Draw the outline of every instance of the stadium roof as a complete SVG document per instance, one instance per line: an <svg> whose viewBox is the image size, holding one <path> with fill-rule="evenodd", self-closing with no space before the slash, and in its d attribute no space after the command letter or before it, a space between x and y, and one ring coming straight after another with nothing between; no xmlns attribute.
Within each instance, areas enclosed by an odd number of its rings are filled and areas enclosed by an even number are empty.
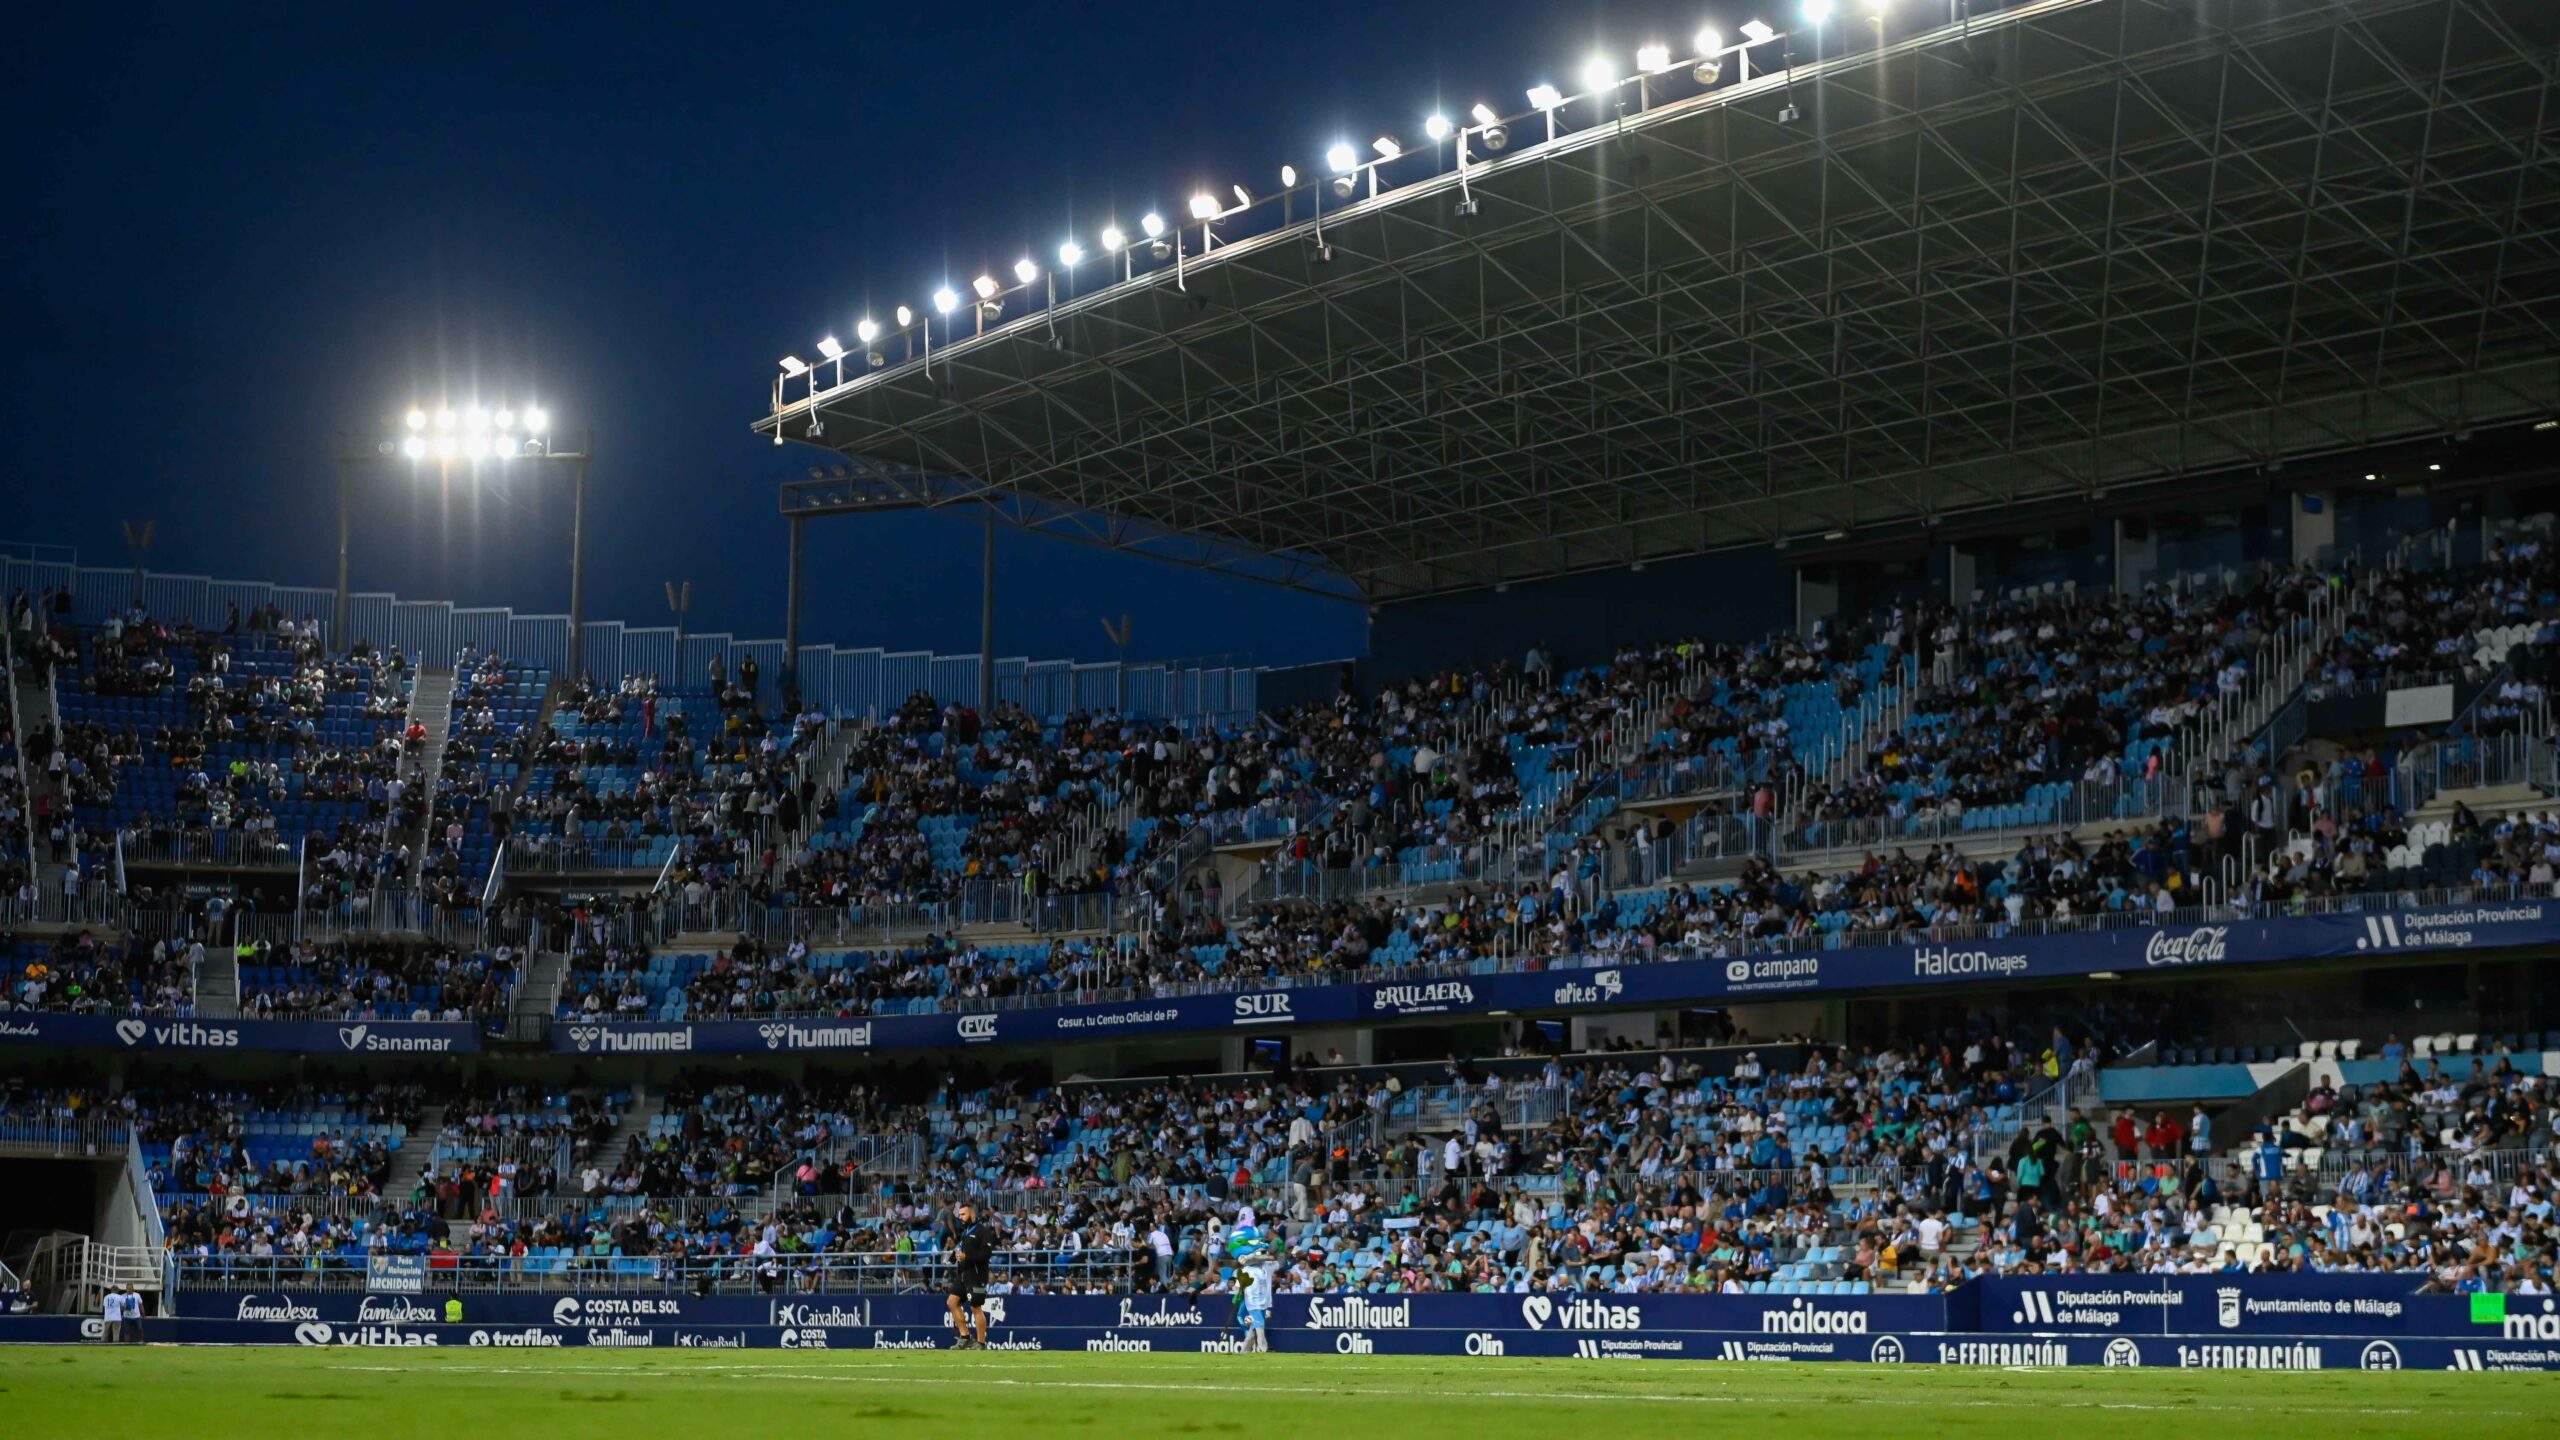
<svg viewBox="0 0 2560 1440"><path fill-rule="evenodd" d="M1041 308L1039 286L1011 295L1006 322L891 366L810 371L755 428L824 447L867 483L930 505L999 499L1030 527L1375 602L1743 545L1941 519L2560 411L2560 113L2551 104L2560 7L2549 0L2257 0L2246 4L2054 0L1879 45L1863 19L1829 27L1837 59L1723 82L1598 120L1594 101L1569 102L1552 141L1535 118L1511 122L1520 143L1454 172L1437 146L1438 172L1324 213L1320 253L1302 185L1286 225L1268 196L1220 221L1214 248Z"/></svg>

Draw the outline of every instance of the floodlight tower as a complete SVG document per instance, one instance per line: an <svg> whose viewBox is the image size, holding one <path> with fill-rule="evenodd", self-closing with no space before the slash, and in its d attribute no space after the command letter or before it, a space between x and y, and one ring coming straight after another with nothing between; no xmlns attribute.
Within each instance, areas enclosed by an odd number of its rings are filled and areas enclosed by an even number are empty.
<svg viewBox="0 0 2560 1440"><path fill-rule="evenodd" d="M368 435L341 431L337 438L338 500L338 570L330 644L343 652L349 644L349 548L356 473L359 469L404 466L415 475L470 480L553 466L564 467L573 482L573 516L570 561L569 667L573 676L583 675L583 564L586 485L595 439L592 429L565 437L554 434L550 415L543 405L440 401L434 404L412 403L399 418Z"/></svg>

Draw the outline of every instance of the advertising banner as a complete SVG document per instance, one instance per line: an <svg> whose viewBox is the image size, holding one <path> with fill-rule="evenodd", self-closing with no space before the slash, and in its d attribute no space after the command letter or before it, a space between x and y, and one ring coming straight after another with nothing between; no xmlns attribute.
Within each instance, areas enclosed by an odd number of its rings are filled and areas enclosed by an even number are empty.
<svg viewBox="0 0 2560 1440"><path fill-rule="evenodd" d="M2166 973L2353 955L2469 951L2560 943L2560 901L2537 899L2448 907L2261 919L2169 928L2133 927L2066 934L1610 965L1562 964L1536 971L1351 984L1315 984L1107 1003L996 1011L703 1022L562 1022L551 1030L555 1049L582 1055L717 1054L944 1049L1228 1031L1271 1030L1510 1012L1606 1011L2117 973Z"/></svg>
<svg viewBox="0 0 2560 1440"><path fill-rule="evenodd" d="M467 1023L380 1021L313 1022L245 1019L207 1020L60 1014L30 1011L0 1012L0 1044L70 1046L111 1050L201 1053L226 1052L278 1052L358 1055L371 1057L440 1056L473 1053L481 1049L478 1029Z"/></svg>
<svg viewBox="0 0 2560 1440"><path fill-rule="evenodd" d="M2004 1336L1884 1331L1845 1335L1778 1335L1757 1331L1288 1327L1274 1324L1270 1348L1286 1353L1635 1361L1822 1362L2021 1368L2538 1371L2560 1369L2560 1344L2482 1336L2469 1339L2285 1335L2243 1336ZM949 1325L873 1316L868 1323L772 1324L633 1318L560 1323L295 1320L156 1319L146 1323L147 1338L161 1342L359 1348L513 1349L581 1348L661 1349L936 1350L950 1347ZM1242 1341L1233 1326L1210 1323L1096 1327L1010 1323L990 1316L989 1350L1100 1353L1238 1353ZM0 1317L0 1343L104 1343L101 1322L67 1317Z"/></svg>

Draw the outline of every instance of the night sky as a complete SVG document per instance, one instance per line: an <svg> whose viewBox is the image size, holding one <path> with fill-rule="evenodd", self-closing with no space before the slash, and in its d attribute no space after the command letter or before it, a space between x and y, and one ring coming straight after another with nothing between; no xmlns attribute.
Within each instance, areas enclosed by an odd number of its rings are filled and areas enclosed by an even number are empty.
<svg viewBox="0 0 2560 1440"><path fill-rule="evenodd" d="M694 630L780 635L785 544L775 485L819 456L750 434L777 356L986 271L1153 207L1172 215L1198 185L1269 187L1283 160L1312 172L1324 149L1487 100L1512 113L1532 82L1572 83L1584 55L1752 18L1743 8L1526 3L1175 5L1100 6L346 6L228 16L215 7L44 7L18 26L5 61L10 163L5 292L8 540L75 546L88 564L124 563L119 520L156 520L153 569L323 585L334 581L334 432L372 429L416 397L542 398L562 428L597 428L587 607L590 617L665 624L664 580L695 581ZM1360 609L1025 535L999 538L999 651L1108 659L1098 617L1134 612L1140 657L1230 655L1283 664L1358 652ZM354 588L557 612L566 609L566 487L523 481L448 495L399 469L369 475L354 537ZM978 526L959 516L887 516L812 525L808 641L976 650Z"/></svg>

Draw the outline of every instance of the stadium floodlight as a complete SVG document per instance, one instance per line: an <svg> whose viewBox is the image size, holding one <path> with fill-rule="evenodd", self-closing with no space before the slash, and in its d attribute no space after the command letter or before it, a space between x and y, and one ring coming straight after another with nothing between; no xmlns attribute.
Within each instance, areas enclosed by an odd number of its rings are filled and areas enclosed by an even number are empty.
<svg viewBox="0 0 2560 1440"><path fill-rule="evenodd" d="M856 331L858 342L867 346L875 341L881 329L873 319L866 317L857 322Z"/></svg>
<svg viewBox="0 0 2560 1440"><path fill-rule="evenodd" d="M902 304L895 309L894 316L896 324L902 329L910 327L914 322L914 313L910 307Z"/></svg>
<svg viewBox="0 0 2560 1440"><path fill-rule="evenodd" d="M474 432L467 436L464 442L464 452L467 458L476 459L487 458L490 448L490 443L486 433Z"/></svg>
<svg viewBox="0 0 2560 1440"><path fill-rule="evenodd" d="M1356 169L1360 162L1357 150L1347 142L1338 142L1327 149L1326 158L1328 165L1337 173L1349 172Z"/></svg>
<svg viewBox="0 0 2560 1440"><path fill-rule="evenodd" d="M529 406L522 414L522 419L525 430L530 434L539 436L549 431L549 418L547 411L537 406Z"/></svg>
<svg viewBox="0 0 2560 1440"><path fill-rule="evenodd" d="M412 434L403 443L403 453L413 460L424 458L428 452L428 442L422 434Z"/></svg>
<svg viewBox="0 0 2560 1440"><path fill-rule="evenodd" d="M457 450L457 441L452 434L446 433L438 436L435 443L437 457L447 459L453 458Z"/></svg>
<svg viewBox="0 0 2560 1440"><path fill-rule="evenodd" d="M1251 193L1245 186L1240 184L1232 186L1232 192L1237 198L1240 206L1249 206L1254 202Z"/></svg>
<svg viewBox="0 0 2560 1440"><path fill-rule="evenodd" d="M1832 18L1834 8L1833 0L1804 0L1802 14L1805 22L1817 28L1826 23Z"/></svg>
<svg viewBox="0 0 2560 1440"><path fill-rule="evenodd" d="M1080 245L1071 239L1062 243L1057 251L1060 264L1065 267L1071 268L1080 262L1084 254Z"/></svg>
<svg viewBox="0 0 2560 1440"><path fill-rule="evenodd" d="M494 455L499 458L513 458L519 453L520 443L517 437L507 434L500 434L492 441L491 448Z"/></svg>
<svg viewBox="0 0 2560 1440"><path fill-rule="evenodd" d="M1392 161L1402 155L1402 147L1400 142L1395 136L1383 135L1376 138L1372 143L1372 148L1382 160Z"/></svg>
<svg viewBox="0 0 2560 1440"><path fill-rule="evenodd" d="M1694 80L1703 85L1714 85L1721 77L1721 55L1725 48L1722 34L1711 26L1702 29L1697 35L1694 42L1699 58L1692 71Z"/></svg>
<svg viewBox="0 0 2560 1440"><path fill-rule="evenodd" d="M1100 233L1100 241L1106 253L1117 253L1126 245L1126 235L1117 225L1106 225Z"/></svg>
<svg viewBox="0 0 2560 1440"><path fill-rule="evenodd" d="M1037 278L1039 271L1035 263L1027 256L1018 260L1014 268L1014 272L1020 282L1027 285Z"/></svg>
<svg viewBox="0 0 2560 1440"><path fill-rule="evenodd" d="M823 358L830 361L840 360L845 352L845 348L836 337L831 335L821 339L818 343L818 348Z"/></svg>
<svg viewBox="0 0 2560 1440"><path fill-rule="evenodd" d="M1298 183L1298 174L1293 165L1285 164L1280 169L1280 181L1284 190L1294 189Z"/></svg>
<svg viewBox="0 0 2560 1440"><path fill-rule="evenodd" d="M1490 127L1499 124L1499 116L1487 105L1480 102L1471 107L1470 115L1480 127Z"/></svg>
<svg viewBox="0 0 2560 1440"><path fill-rule="evenodd" d="M1889 10L1890 0L1865 0L1865 7L1872 18L1881 21Z"/></svg>
<svg viewBox="0 0 2560 1440"><path fill-rule="evenodd" d="M997 283L991 275L982 274L971 282L973 291L981 301L993 298L998 288Z"/></svg>
<svg viewBox="0 0 2560 1440"><path fill-rule="evenodd" d="M1154 212L1149 212L1141 218L1141 228L1144 235L1151 239L1162 236L1166 228L1165 223L1161 216Z"/></svg>
<svg viewBox="0 0 2560 1440"><path fill-rule="evenodd" d="M1671 54L1667 44L1656 42L1639 47L1635 56L1637 68L1643 74L1657 74L1672 68Z"/></svg>
<svg viewBox="0 0 2560 1440"><path fill-rule="evenodd" d="M778 361L782 372L787 377L797 377L806 373L809 368L806 362L795 355L786 355Z"/></svg>
<svg viewBox="0 0 2560 1440"><path fill-rule="evenodd" d="M436 413L434 419L435 427L439 430L449 430L453 428L456 422L455 412L449 408L440 408Z"/></svg>
<svg viewBox="0 0 2560 1440"><path fill-rule="evenodd" d="M1427 138L1435 143L1448 138L1453 126L1445 114L1435 112L1426 118L1423 128Z"/></svg>
<svg viewBox="0 0 2560 1440"><path fill-rule="evenodd" d="M473 432L485 431L489 425L489 413L482 407L475 405L468 408L464 416L464 423L466 430Z"/></svg>
<svg viewBox="0 0 2560 1440"><path fill-rule="evenodd" d="M946 285L937 289L932 296L932 301L937 313L947 316L954 310L959 302L959 297L951 288Z"/></svg>
<svg viewBox="0 0 2560 1440"><path fill-rule="evenodd" d="M406 414L405 421L407 428L413 431L423 430L427 422L427 414L421 409L413 407Z"/></svg>
<svg viewBox="0 0 2560 1440"><path fill-rule="evenodd" d="M1529 104L1535 109L1543 111L1552 111L1562 104L1563 96L1553 85L1543 83L1532 87L1526 93Z"/></svg>
<svg viewBox="0 0 2560 1440"><path fill-rule="evenodd" d="M1194 194L1189 203L1189 212L1194 219L1205 221L1215 218L1219 212L1219 204L1215 196L1204 191Z"/></svg>
<svg viewBox="0 0 2560 1440"><path fill-rule="evenodd" d="M501 430L512 430L515 426L517 417L514 411L508 408L501 407L493 413L492 420L495 427Z"/></svg>
<svg viewBox="0 0 2560 1440"><path fill-rule="evenodd" d="M1776 33L1772 27L1762 20L1755 19L1744 23L1739 30L1749 44L1757 44L1769 42L1775 38Z"/></svg>
<svg viewBox="0 0 2560 1440"><path fill-rule="evenodd" d="M1620 78L1612 61L1604 55L1594 54L1586 62L1581 72L1580 79L1586 91L1595 93L1612 90L1620 83Z"/></svg>

